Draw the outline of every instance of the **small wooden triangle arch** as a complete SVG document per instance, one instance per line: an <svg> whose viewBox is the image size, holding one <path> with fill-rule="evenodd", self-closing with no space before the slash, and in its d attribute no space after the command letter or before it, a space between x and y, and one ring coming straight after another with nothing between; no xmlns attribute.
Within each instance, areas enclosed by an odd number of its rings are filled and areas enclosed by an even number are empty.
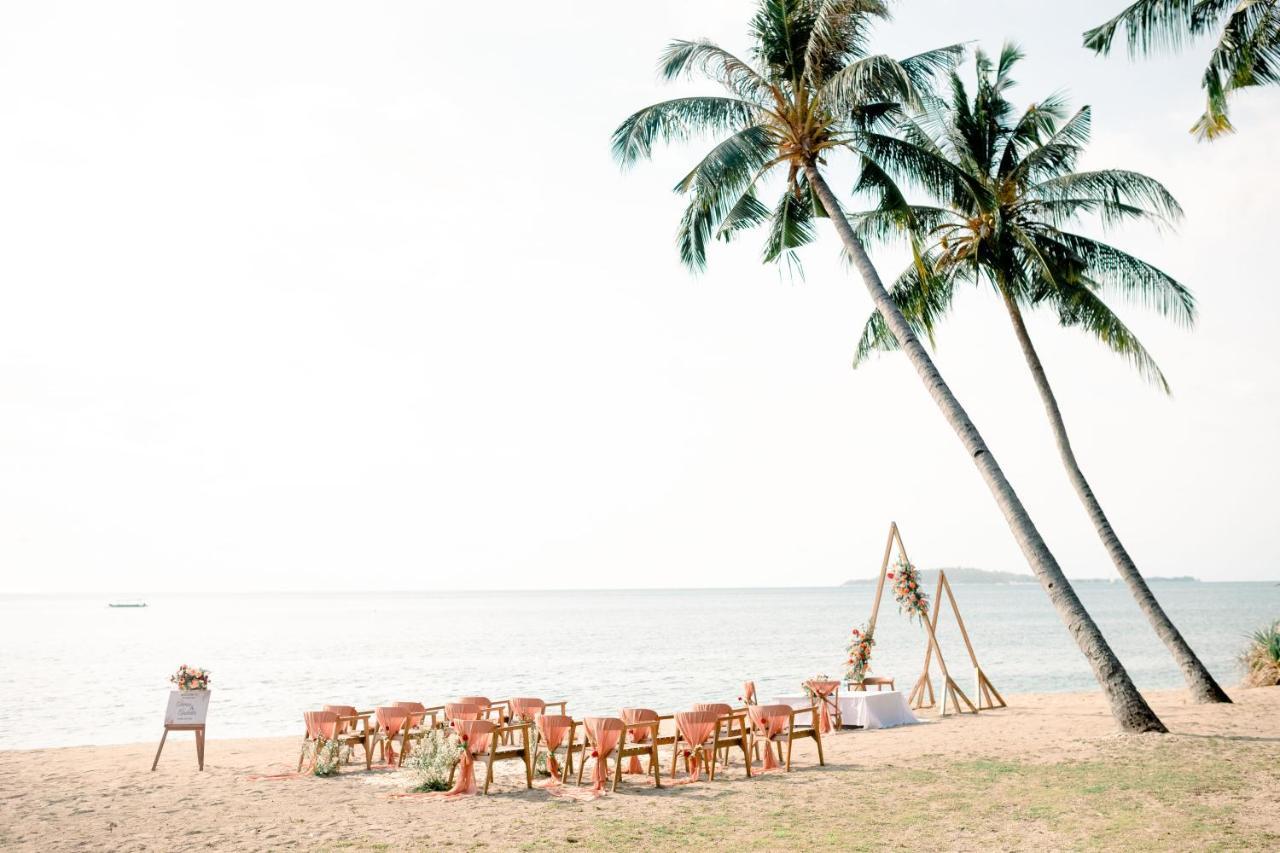
<svg viewBox="0 0 1280 853"><path fill-rule="evenodd" d="M922 621L929 638L923 671L909 695L909 701L913 709L931 708L937 705L929 670L932 659L936 655L943 682L940 715L947 715L949 704L959 713L977 713L980 708L1004 707L1005 703L981 669L961 618L952 592L944 573L940 571L938 588L932 613ZM949 674L936 633L941 605L941 593L945 589L971 660L977 674L979 703L976 707ZM891 523L867 632L873 633L882 600L884 587L895 544L902 560L910 564L896 521Z"/></svg>

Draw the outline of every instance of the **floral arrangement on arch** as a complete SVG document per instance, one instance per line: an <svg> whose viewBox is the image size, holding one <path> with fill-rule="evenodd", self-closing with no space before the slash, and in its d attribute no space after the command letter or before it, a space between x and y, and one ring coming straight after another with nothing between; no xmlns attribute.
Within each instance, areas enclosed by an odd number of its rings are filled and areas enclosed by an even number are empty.
<svg viewBox="0 0 1280 853"><path fill-rule="evenodd" d="M864 628L852 628L848 649L847 667L845 677L846 682L860 684L864 679L869 669L869 663L875 642L871 631Z"/></svg>
<svg viewBox="0 0 1280 853"><path fill-rule="evenodd" d="M186 691L193 690L207 690L211 679L208 671L197 667L191 667L183 663L174 674L170 676L169 681L176 685L177 689Z"/></svg>
<svg viewBox="0 0 1280 853"><path fill-rule="evenodd" d="M894 581L893 591L901 612L912 618L928 618L928 602L926 594L920 586L916 568L904 558L899 558L893 572L888 573L888 578Z"/></svg>

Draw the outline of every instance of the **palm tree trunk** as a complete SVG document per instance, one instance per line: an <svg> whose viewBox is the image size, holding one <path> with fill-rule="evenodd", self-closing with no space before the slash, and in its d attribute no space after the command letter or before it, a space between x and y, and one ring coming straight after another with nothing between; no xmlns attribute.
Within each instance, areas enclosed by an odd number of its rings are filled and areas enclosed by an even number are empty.
<svg viewBox="0 0 1280 853"><path fill-rule="evenodd" d="M1061 459L1071 482L1117 570L1142 610L1182 671L1196 701L1203 703L1230 703L1231 699L1215 680L1166 614L1117 536L1078 464L1071 446L1062 415L1042 364L1034 347L1017 304L1005 293L1004 301L1025 359L1031 372L1051 425Z"/></svg>
<svg viewBox="0 0 1280 853"><path fill-rule="evenodd" d="M867 253L847 221L838 202L814 164L806 165L806 178L823 205L868 290L875 305L937 405L961 441L993 495L1027 561L1091 667L1123 732L1164 732L1168 731L1146 702L1079 599L976 428L939 373L938 370L886 290Z"/></svg>

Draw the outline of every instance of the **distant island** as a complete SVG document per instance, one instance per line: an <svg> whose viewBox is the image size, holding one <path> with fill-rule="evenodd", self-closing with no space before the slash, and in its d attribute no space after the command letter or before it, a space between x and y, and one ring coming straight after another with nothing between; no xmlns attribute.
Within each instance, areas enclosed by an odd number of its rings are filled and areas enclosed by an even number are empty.
<svg viewBox="0 0 1280 853"><path fill-rule="evenodd" d="M1029 574L987 570L970 567L942 567L951 583L1020 584L1037 582L1035 577ZM919 574L927 590L937 583L938 569L922 569ZM1198 578L1191 576L1163 577L1154 576L1145 578L1149 582L1198 582ZM1119 577L1114 578L1098 578L1072 579L1072 583L1120 583ZM876 583L877 577L846 580L841 586L850 586Z"/></svg>

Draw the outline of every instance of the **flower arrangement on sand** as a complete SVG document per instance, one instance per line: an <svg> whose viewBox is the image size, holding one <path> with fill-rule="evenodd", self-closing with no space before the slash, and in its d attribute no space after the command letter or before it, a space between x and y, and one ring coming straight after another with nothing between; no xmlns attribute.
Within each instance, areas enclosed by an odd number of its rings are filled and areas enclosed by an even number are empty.
<svg viewBox="0 0 1280 853"><path fill-rule="evenodd" d="M421 741L406 761L406 766L416 773L419 782L414 791L443 791L448 789L450 772L462 756L465 737L461 738L448 729L435 728L431 730Z"/></svg>
<svg viewBox="0 0 1280 853"><path fill-rule="evenodd" d="M875 641L871 631L867 630L863 628L853 628L851 634L848 649L847 667L845 675L846 682L861 684L869 669L869 664Z"/></svg>
<svg viewBox="0 0 1280 853"><path fill-rule="evenodd" d="M206 690L211 680L209 671L196 667L191 667L184 663L178 669L169 679L171 683L175 684L178 690Z"/></svg>
<svg viewBox="0 0 1280 853"><path fill-rule="evenodd" d="M892 572L887 575L894 582L893 591L901 612L912 618L928 618L928 602L926 594L920 586L916 568L904 558L900 558Z"/></svg>
<svg viewBox="0 0 1280 853"><path fill-rule="evenodd" d="M328 777L337 774L340 767L349 757L351 752L351 746L345 746L339 739L327 740L319 737L312 746L315 758L313 766L314 775L320 777Z"/></svg>

